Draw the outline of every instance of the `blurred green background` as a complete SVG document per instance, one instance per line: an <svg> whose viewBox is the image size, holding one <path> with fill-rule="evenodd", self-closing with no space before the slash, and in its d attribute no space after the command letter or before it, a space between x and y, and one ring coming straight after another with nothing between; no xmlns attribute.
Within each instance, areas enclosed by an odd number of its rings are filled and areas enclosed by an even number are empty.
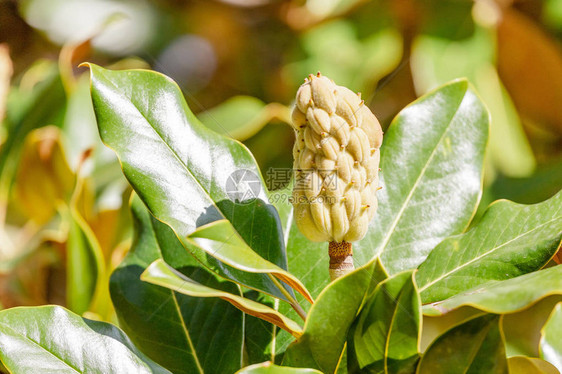
<svg viewBox="0 0 562 374"><path fill-rule="evenodd" d="M340 84L360 92L385 129L400 109L436 86L459 77L468 77L490 110L492 121L480 213L491 202L501 197L530 204L550 197L562 187L562 0L394 0L390 1L334 0L283 1L255 0L191 1L169 0L0 0L0 256L0 309L21 305L61 304L78 313L102 320L115 320L107 289L107 278L130 247L131 224L127 206L131 192L112 151L101 145L89 96L87 69L77 66L85 60L115 69L138 68L155 69L173 78L182 89L190 107L208 127L244 142L253 152L265 176L271 167L291 167L294 133L287 124L294 94L306 75L320 71Z"/></svg>

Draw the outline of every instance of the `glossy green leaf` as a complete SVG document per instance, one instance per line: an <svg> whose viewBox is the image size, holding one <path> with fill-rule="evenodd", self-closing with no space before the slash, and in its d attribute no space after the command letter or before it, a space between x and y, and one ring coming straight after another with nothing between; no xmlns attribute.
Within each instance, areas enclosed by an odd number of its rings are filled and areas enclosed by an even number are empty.
<svg viewBox="0 0 562 374"><path fill-rule="evenodd" d="M123 261L111 276L110 283L111 296L120 324L136 346L156 362L175 373L189 374L194 373L218 373L233 372L241 368L244 318L240 311L225 301L213 298L192 297L141 281L139 276L154 260L163 259L176 269L203 284L232 293L240 292L234 283L216 279L215 275L205 269L182 245L171 228L152 217L140 199L135 195L131 201L131 208L135 233L131 249ZM215 360L219 355L223 359Z"/></svg>
<svg viewBox="0 0 562 374"><path fill-rule="evenodd" d="M322 290L330 281L328 271L327 243L312 243L302 235L294 223L293 216L293 208L288 199L291 195L292 185L270 193L270 199L274 204L279 213L284 233L284 237L287 247L288 267L291 274L296 274L315 299ZM258 362L277 359L275 362L280 362L283 354L290 343L294 341L294 337L289 333L261 320L246 315L246 342L250 345L249 358L263 357ZM265 297L260 297L260 301L268 304L290 318L296 320L300 318L291 306L287 303L279 303ZM297 293L296 298L304 310L308 311L311 305L305 298ZM214 266L212 257L198 256L198 259L209 266ZM265 338L264 333L270 337Z"/></svg>
<svg viewBox="0 0 562 374"><path fill-rule="evenodd" d="M265 363L256 364L242 369L235 374L321 374L321 372L313 369L305 368L298 368L286 367L275 365L270 362L263 362Z"/></svg>
<svg viewBox="0 0 562 374"><path fill-rule="evenodd" d="M261 363L267 361L275 362L280 359L277 357L278 349L278 337L282 332L288 335L288 340L292 340L295 338L290 333L262 319L249 315L244 315L244 355L246 365ZM279 299L275 299L268 295L254 291L246 291L243 296L247 298L270 307L278 311L282 314L292 319L296 320L300 317L296 314L290 316L286 313L280 311L280 305L286 303L281 303Z"/></svg>
<svg viewBox="0 0 562 374"><path fill-rule="evenodd" d="M8 309L0 312L0 357L7 369L14 373L102 373L106 374L141 373L171 373L155 363L138 350L121 330L110 324L82 318L58 306L43 306L30 308L24 307Z"/></svg>
<svg viewBox="0 0 562 374"><path fill-rule="evenodd" d="M553 310L556 304L562 301L562 295L553 295L544 298L527 308L517 312L504 315L502 319L502 329L504 332L506 348L506 353L508 357L519 356L540 357L539 353L540 331L547 321Z"/></svg>
<svg viewBox="0 0 562 374"><path fill-rule="evenodd" d="M185 245L198 260L202 264L226 279L231 274L237 272L237 280L245 281L252 273L240 271L228 265L231 259L235 261L238 268L254 271L259 268L264 272L280 279L291 285L305 297L297 297L297 301L306 309L312 299L304 285L290 273L286 272L269 262L252 254L248 247L233 230L231 225L227 221L221 220L201 227L183 241ZM250 321L250 323L257 323L262 332L268 334L271 340L269 343L264 341L265 337L260 334L256 337L253 330L251 337L260 339L259 346L252 346L256 351L262 350L262 355L270 349L266 346L271 345L275 351L267 353L275 356L276 352L282 352L287 345L295 338L288 333L280 332L263 325L262 321ZM288 303L276 303L272 300L263 300L283 314L295 319L301 318ZM280 294L279 287L273 288L267 283L254 283L252 288L268 291L270 295L280 295L282 299L287 300L287 295ZM217 261L215 258L224 259L224 262ZM208 256L209 252L214 253L214 257Z"/></svg>
<svg viewBox="0 0 562 374"><path fill-rule="evenodd" d="M329 271L328 243L313 243L304 237L293 221L289 230L288 244L289 270L292 274L298 275L299 278L309 290L313 297L317 297L320 293L330 282Z"/></svg>
<svg viewBox="0 0 562 374"><path fill-rule="evenodd" d="M141 275L141 280L154 284L171 289L180 293L195 297L207 297L220 298L225 300L246 313L265 320L274 324L290 332L295 336L300 336L302 333L302 329L297 323L269 307L246 298L219 290L211 288L196 282L176 271L168 265L162 260L155 260Z"/></svg>
<svg viewBox="0 0 562 374"><path fill-rule="evenodd" d="M508 358L508 366L510 374L559 374L559 371L551 364L546 361L537 358L521 356L516 356Z"/></svg>
<svg viewBox="0 0 562 374"><path fill-rule="evenodd" d="M242 141L247 139L254 135L270 122L273 118L279 118L286 122L290 122L290 111L287 107L277 103L266 104L257 98L249 96L236 96L227 100L219 105L199 114L198 117L203 124L216 132L230 137Z"/></svg>
<svg viewBox="0 0 562 374"><path fill-rule="evenodd" d="M272 263L257 255L255 253L237 233L228 220L219 220L200 227L187 237L184 241L188 241L186 246L192 250L193 246L203 249L204 253L199 253L195 248L193 251L194 255L199 258L201 262L210 261L206 254L210 254L219 261L215 262L215 267L211 264L208 266L212 269L219 267L223 264L229 265L247 273L257 273L270 274L282 280L307 298L310 303L312 299L305 287L296 277ZM227 275L229 271L221 269L217 269L217 273ZM279 292L280 286L270 291L271 295ZM266 290L269 284L265 284L259 289ZM207 258L200 257L200 254ZM242 278L246 274L241 274Z"/></svg>
<svg viewBox="0 0 562 374"><path fill-rule="evenodd" d="M262 257L286 270L286 260L282 232L277 211L269 204L259 170L251 154L241 143L219 135L202 125L190 111L177 85L161 74L142 70L110 71L90 64L92 98L102 140L118 154L125 175L140 197L157 219L171 226L180 238L190 234L198 227L220 219L228 219L245 242ZM272 288L276 287L267 274L253 273L251 282L242 282L237 277L240 273L231 273L229 278L250 287L257 288L257 284L269 283ZM284 297L281 292L276 297Z"/></svg>
<svg viewBox="0 0 562 374"><path fill-rule="evenodd" d="M307 288L316 302L319 295L330 282L328 270L329 266L328 244L311 242L299 231L291 216L289 231L287 233L287 244L288 268L291 274L297 275ZM285 351L285 350L294 339L287 333L281 331L277 336L276 346L279 354ZM298 318L296 312L286 303L282 303L278 306L280 312L292 318ZM297 299L307 313L312 306L297 294Z"/></svg>
<svg viewBox="0 0 562 374"><path fill-rule="evenodd" d="M199 263L219 276L226 279L232 279L250 288L258 290L286 301L290 301L287 296L291 296L289 287L281 284L270 277L272 275L286 281L306 296L307 302L312 300L308 292L301 282L291 274L261 257L251 250L246 243L240 237L227 220L219 220L200 227L189 236L178 240ZM178 242L177 236L169 234L168 226L153 218L153 224L156 237L162 242ZM264 274L270 274L267 278L255 276L255 273L260 271Z"/></svg>
<svg viewBox="0 0 562 374"><path fill-rule="evenodd" d="M421 334L421 301L413 277L413 271L405 271L385 280L378 284L373 294L364 306L349 335L348 354L348 366L350 361L350 352L353 352L353 356L361 370L380 373L392 373L413 372L419 356L419 341Z"/></svg>
<svg viewBox="0 0 562 374"><path fill-rule="evenodd" d="M270 198L274 204L280 215L285 237L287 251L288 265L288 269L290 273L298 277L306 287L315 300L322 290L330 283L330 279L328 270L329 266L328 243L310 242L300 231L296 225L293 215L293 208L289 201L292 191L292 185L290 184L283 189L272 192ZM283 353L294 338L284 331L280 331L276 338L276 347L278 354ZM278 306L280 312L294 319L298 318L296 312L286 303L282 303ZM308 311L311 305L297 295L297 300L299 300L303 308Z"/></svg>
<svg viewBox="0 0 562 374"><path fill-rule="evenodd" d="M507 374L508 371L504 345L501 334L499 323L500 317L495 315L484 315L465 322L451 329L434 341L423 355L417 370L417 374L454 373L479 374Z"/></svg>
<svg viewBox="0 0 562 374"><path fill-rule="evenodd" d="M368 233L364 239L354 244L354 256L359 264L365 263L376 254L382 253L382 262L390 274L417 267L437 244L446 237L463 231L467 226L477 206L481 192L482 166L488 134L488 112L466 80L458 80L443 86L419 99L401 111L391 124L385 136L381 152L381 190L377 193L379 206Z"/></svg>
<svg viewBox="0 0 562 374"><path fill-rule="evenodd" d="M424 314L432 316L441 315L465 305L473 307L491 313L496 313L500 314L511 313L521 310L533 304L546 296L562 294L562 266L555 266L546 269L527 274L507 280L501 281L491 281L445 300L431 304L425 305L423 309Z"/></svg>
<svg viewBox="0 0 562 374"><path fill-rule="evenodd" d="M553 364L558 370L562 371L562 302L557 304L541 332L540 351L541 358Z"/></svg>
<svg viewBox="0 0 562 374"><path fill-rule="evenodd" d="M431 316L424 315L422 325L422 334L420 342L420 351L422 352L426 351L430 344L438 337L453 327L467 320L483 314L484 312L468 307L463 307L443 315Z"/></svg>
<svg viewBox="0 0 562 374"><path fill-rule="evenodd" d="M325 373L334 373L339 365L345 346L348 332L357 314L363 305L366 299L380 281L386 279L386 274L377 257L366 265L336 280L323 290L311 308L305 323L303 335L288 347L283 360L283 365L295 367L306 367L318 369Z"/></svg>
<svg viewBox="0 0 562 374"><path fill-rule="evenodd" d="M328 266L327 243L317 243L311 242L302 235L294 222L293 207L289 200L292 194L292 181L283 188L270 192L270 199L279 213L282 226L287 250L288 266L288 271L299 279L304 285L314 300L320 293L329 282ZM277 329L271 344L275 349L276 364L282 362L282 356L288 346L294 341L294 337L285 331ZM299 319L298 313L287 303L278 303L278 310L283 314L293 319ZM298 293L296 299L307 313L312 305Z"/></svg>
<svg viewBox="0 0 562 374"><path fill-rule="evenodd" d="M280 214L286 243L289 271L296 276L303 282L314 298L318 296L323 289L330 283L328 268L329 268L328 243L310 242L300 231L296 225L293 208L289 200L292 195L292 183L285 188L272 193L276 197L274 205Z"/></svg>
<svg viewBox="0 0 562 374"><path fill-rule="evenodd" d="M538 270L548 263L560 246L562 238L562 191L552 198L542 203L533 205L521 205L506 201L499 201L491 205L478 224L465 234L446 239L435 248L421 265L416 276L423 302L428 303L443 300L491 280L505 280Z"/></svg>

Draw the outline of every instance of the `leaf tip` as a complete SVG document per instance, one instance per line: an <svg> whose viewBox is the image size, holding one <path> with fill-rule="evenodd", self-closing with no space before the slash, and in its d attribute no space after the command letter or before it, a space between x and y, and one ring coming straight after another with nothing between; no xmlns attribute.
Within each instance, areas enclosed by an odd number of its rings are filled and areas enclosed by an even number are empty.
<svg viewBox="0 0 562 374"><path fill-rule="evenodd" d="M461 77L450 81L449 84L452 86L457 86L465 91L468 90L471 85L467 77Z"/></svg>

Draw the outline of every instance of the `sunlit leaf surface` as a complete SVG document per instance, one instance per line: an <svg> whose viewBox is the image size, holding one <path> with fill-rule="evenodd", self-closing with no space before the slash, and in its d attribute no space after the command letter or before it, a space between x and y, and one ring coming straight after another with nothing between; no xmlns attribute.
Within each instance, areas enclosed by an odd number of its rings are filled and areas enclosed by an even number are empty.
<svg viewBox="0 0 562 374"><path fill-rule="evenodd" d="M364 264L377 253L382 253L382 262L390 274L417 267L440 241L449 235L461 233L468 225L480 198L483 160L488 134L488 112L466 80L458 80L443 86L419 99L401 111L391 124L385 135L381 152L381 190L377 193L379 206L366 238L354 244L354 256L357 263Z"/></svg>
<svg viewBox="0 0 562 374"><path fill-rule="evenodd" d="M136 373L152 373L165 374L170 372L155 363L138 350L121 330L110 324L82 318L59 306L45 306L33 308L13 308L0 312L0 357L6 368L15 373L105 373L109 374Z"/></svg>

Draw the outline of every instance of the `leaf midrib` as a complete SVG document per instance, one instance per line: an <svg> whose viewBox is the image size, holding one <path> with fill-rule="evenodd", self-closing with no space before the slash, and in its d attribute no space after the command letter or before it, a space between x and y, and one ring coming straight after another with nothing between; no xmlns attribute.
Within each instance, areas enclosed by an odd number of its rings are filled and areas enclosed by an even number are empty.
<svg viewBox="0 0 562 374"><path fill-rule="evenodd" d="M466 368L464 369L462 374L466 374L468 371L472 366L474 362L474 360L480 351L482 347L482 345L488 336L488 334L490 331L492 327L491 323L489 322L487 327L482 331L480 333L481 337L482 337L478 344L477 343L476 349L472 352L468 362Z"/></svg>
<svg viewBox="0 0 562 374"><path fill-rule="evenodd" d="M393 326L397 315L398 313L398 309L399 301L403 292L402 288L396 298L396 300L395 305L393 309L393 312L389 327L387 336L386 337L385 345L384 366L384 373L388 373L388 355L390 342L390 338L392 333ZM389 291L384 291L387 292Z"/></svg>
<svg viewBox="0 0 562 374"><path fill-rule="evenodd" d="M532 229L521 234L505 242L498 246L492 248L478 256L467 262L447 272L436 278L419 289L420 293L425 290L430 286L440 281L446 277L475 262L486 256L491 254L497 250L510 243L524 236L528 235L534 231L561 218L562 217L558 216L538 226L536 226Z"/></svg>
<svg viewBox="0 0 562 374"><path fill-rule="evenodd" d="M380 253L384 253L384 251L394 233L396 227L401 219L404 212L416 189L418 188L419 184L437 151L445 136L449 131L453 122L459 111L466 96L467 89L458 104L454 114L451 117L448 124L446 129L441 136L438 141L436 145L432 151L427 161L421 171L408 195L404 201L394 221L391 226L387 231L387 233L380 248Z"/></svg>
<svg viewBox="0 0 562 374"><path fill-rule="evenodd" d="M29 337L15 330L8 325L4 323L0 322L0 326L1 325L5 328L13 332L14 335L19 336L27 340L33 344L40 348L54 357L58 360L66 365L74 371L82 374L84 372L80 371L57 355L44 347L40 344Z"/></svg>
<svg viewBox="0 0 562 374"><path fill-rule="evenodd" d="M204 374L204 371L202 367L189 332L186 325L178 303L175 291L170 290L171 296L173 300L177 313L179 317L184 334L187 342L190 349L196 365L199 371L199 373ZM155 240L157 249L159 253L161 259L164 259L162 249L158 240L158 237L155 230L152 222L150 222L150 227Z"/></svg>

